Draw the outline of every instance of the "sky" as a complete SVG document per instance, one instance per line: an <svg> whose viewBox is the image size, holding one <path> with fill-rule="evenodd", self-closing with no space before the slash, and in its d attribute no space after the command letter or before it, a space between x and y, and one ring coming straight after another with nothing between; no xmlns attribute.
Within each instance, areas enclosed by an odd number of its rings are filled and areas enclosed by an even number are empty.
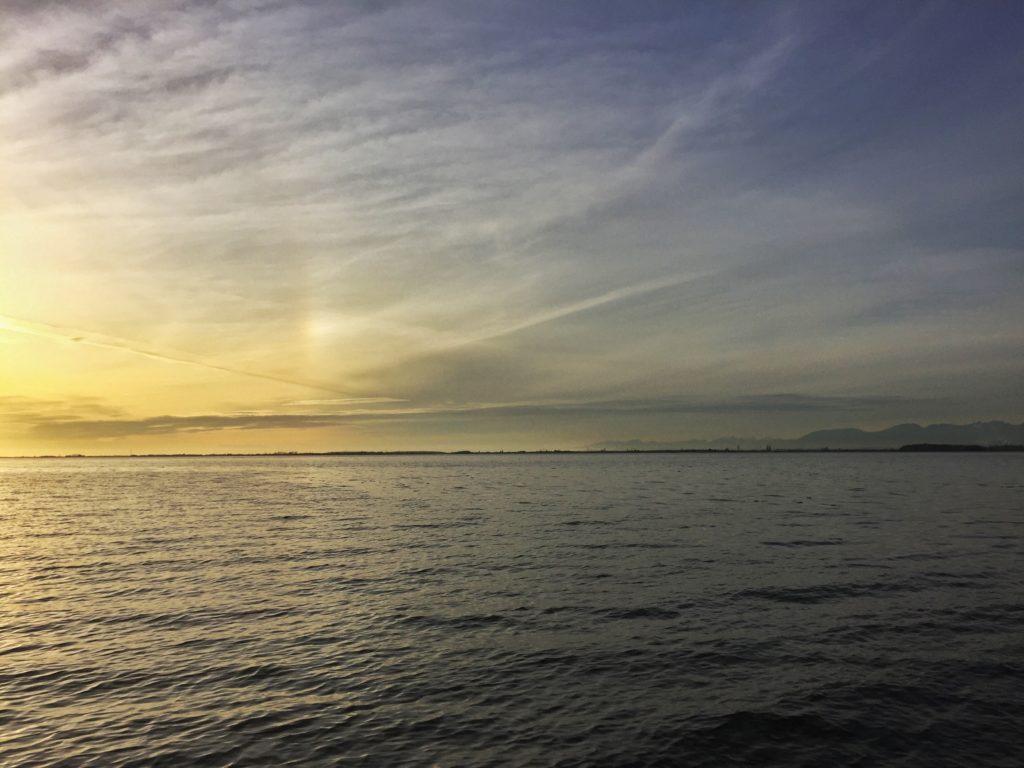
<svg viewBox="0 0 1024 768"><path fill-rule="evenodd" d="M813 429L1024 418L1024 4L1007 2L671 2L428 0L421 2L0 0L0 454L254 451L575 448L607 440L709 439L725 435L797 436Z"/></svg>

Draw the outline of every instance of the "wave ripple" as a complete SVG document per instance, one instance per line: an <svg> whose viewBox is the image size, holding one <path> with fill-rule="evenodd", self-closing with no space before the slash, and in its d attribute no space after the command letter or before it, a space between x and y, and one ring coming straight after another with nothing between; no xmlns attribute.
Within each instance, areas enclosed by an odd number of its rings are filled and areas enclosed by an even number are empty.
<svg viewBox="0 0 1024 768"><path fill-rule="evenodd" d="M664 766L1019 766L1024 764L1024 602L1024 466L1019 455L635 455L0 461L4 527L0 561L0 765L135 766Z"/></svg>

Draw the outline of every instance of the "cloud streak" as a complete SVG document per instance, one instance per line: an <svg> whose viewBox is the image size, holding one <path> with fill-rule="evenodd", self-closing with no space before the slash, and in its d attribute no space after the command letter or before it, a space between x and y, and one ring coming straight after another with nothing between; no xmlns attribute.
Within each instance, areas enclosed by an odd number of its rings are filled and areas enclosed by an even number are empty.
<svg viewBox="0 0 1024 768"><path fill-rule="evenodd" d="M77 343L99 348L124 352L162 362L192 366L228 374L339 394L346 394L332 386L304 381L288 377L219 364L182 351L162 349L137 342L79 329L68 328L16 318L6 315L0 315L0 329L44 338Z"/></svg>
<svg viewBox="0 0 1024 768"><path fill-rule="evenodd" d="M521 419L551 418L568 419L602 416L705 414L813 413L820 412L854 414L858 412L922 404L899 396L829 397L794 394L769 394L716 399L679 397L658 399L508 404L468 404L456 407L397 407L389 403L384 407L365 407L342 411L314 413L248 413L178 416L168 415L146 418L67 418L17 411L8 417L29 428L34 437L65 441L96 440L238 430L322 430L353 423L366 424L397 421L448 422L455 420Z"/></svg>
<svg viewBox="0 0 1024 768"><path fill-rule="evenodd" d="M0 366L13 372L10 393L102 397L112 369L146 391L120 393L115 405L147 435L186 434L159 414L261 412L270 402L286 425L291 410L380 411L375 418L430 423L437 440L467 412L497 434L528 423L538 438L584 420L640 438L662 427L644 414L674 412L673 428L705 432L741 413L755 424L788 417L792 424L842 413L837 401L819 411L776 398L742 411L742 397L771 392L883 400L849 412L866 424L924 397L944 400L942 419L1019 418L1024 280L1024 156L1017 136L1024 117L1024 13L1015 8L826 3L700 4L684 9L665 3L408 3L252 2L27 3L7 3L0 38L0 247L5 255L0 312L24 343L0 345ZM75 341L125 356L75 356L75 377L45 339ZM277 391L279 385L319 389L334 403L296 405ZM310 433L327 423L305 413L295 427ZM155 376L144 364L153 359L183 366ZM258 429L226 420L208 431ZM731 409L696 406L727 398Z"/></svg>

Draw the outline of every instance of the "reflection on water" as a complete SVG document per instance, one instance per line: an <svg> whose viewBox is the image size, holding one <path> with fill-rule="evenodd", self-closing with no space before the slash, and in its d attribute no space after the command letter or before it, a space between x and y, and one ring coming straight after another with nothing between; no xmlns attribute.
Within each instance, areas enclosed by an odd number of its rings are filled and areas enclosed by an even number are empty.
<svg viewBox="0 0 1024 768"><path fill-rule="evenodd" d="M1024 457L1017 455L753 455L749 454L2 461L0 477L0 765L628 765L1021 765L1024 710Z"/></svg>

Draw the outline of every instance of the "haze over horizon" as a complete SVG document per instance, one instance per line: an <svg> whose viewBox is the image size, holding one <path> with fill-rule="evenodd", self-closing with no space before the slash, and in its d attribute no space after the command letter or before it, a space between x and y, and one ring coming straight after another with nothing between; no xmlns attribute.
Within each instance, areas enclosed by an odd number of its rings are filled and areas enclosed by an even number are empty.
<svg viewBox="0 0 1024 768"><path fill-rule="evenodd" d="M1004 3L369 2L242 0L114 3L7 0L0 13L0 454L566 448L617 440L707 440L731 434L793 438L825 427L880 429L904 422L1024 421L1024 5Z"/></svg>

